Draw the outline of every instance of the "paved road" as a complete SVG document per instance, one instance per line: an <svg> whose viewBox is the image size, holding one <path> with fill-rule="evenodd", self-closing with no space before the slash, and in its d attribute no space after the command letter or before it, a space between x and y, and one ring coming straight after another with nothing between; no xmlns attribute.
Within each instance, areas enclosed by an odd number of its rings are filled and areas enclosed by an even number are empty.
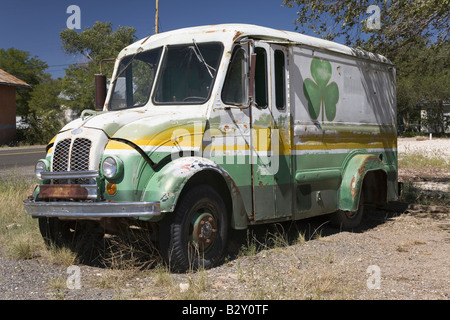
<svg viewBox="0 0 450 320"><path fill-rule="evenodd" d="M32 146L28 147L4 148L0 148L0 177L11 176L17 175L31 177L34 175L34 167L37 161L45 157L45 146Z"/></svg>

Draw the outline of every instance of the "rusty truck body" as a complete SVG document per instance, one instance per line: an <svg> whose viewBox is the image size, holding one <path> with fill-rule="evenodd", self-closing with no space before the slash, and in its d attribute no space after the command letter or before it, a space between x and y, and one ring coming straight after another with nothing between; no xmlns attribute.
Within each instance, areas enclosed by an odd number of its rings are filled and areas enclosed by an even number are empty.
<svg viewBox="0 0 450 320"><path fill-rule="evenodd" d="M48 145L46 158L36 164L36 174L39 181L31 199L24 201L25 212L38 219L43 237L50 242L59 242L74 238L77 227L88 221L99 225L108 233L108 227L119 223L132 224L136 222L158 232L157 241L165 261L175 270L186 270L193 266L211 267L220 262L225 250L229 229L246 229L249 225L301 219L332 213L332 221L344 228L354 228L360 223L366 204L392 201L398 196L395 68L386 57L300 34L244 24L226 24L182 29L153 35L124 48L117 57L107 96L101 110L84 111L80 118L67 124Z"/></svg>

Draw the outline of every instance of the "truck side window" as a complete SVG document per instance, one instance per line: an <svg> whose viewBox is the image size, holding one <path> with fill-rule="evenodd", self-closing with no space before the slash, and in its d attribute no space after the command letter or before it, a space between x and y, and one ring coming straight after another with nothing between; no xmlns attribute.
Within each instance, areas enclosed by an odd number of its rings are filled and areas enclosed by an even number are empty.
<svg viewBox="0 0 450 320"><path fill-rule="evenodd" d="M276 109L285 109L285 59L283 51L277 49L274 54L275 66L274 65L275 72L274 77L275 75L275 91Z"/></svg>
<svg viewBox="0 0 450 320"><path fill-rule="evenodd" d="M267 56L265 48L256 47L255 50L256 55L255 78L255 102L259 108L266 108L268 104L267 101L268 100L267 95Z"/></svg>
<svg viewBox="0 0 450 320"><path fill-rule="evenodd" d="M241 47L237 47L234 52L228 70L225 80L221 96L222 100L225 104L236 105L243 105L247 104L246 87L246 55L245 51Z"/></svg>

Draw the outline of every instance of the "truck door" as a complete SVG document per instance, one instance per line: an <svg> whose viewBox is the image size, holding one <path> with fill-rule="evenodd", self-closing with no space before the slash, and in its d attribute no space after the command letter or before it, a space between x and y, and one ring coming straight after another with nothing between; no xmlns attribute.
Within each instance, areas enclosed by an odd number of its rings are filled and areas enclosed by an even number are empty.
<svg viewBox="0 0 450 320"><path fill-rule="evenodd" d="M286 50L282 47L263 42L255 42L254 51L256 55L254 89L254 102L251 107L251 120L252 134L251 141L253 185L253 196L255 220L264 220L282 217L288 217L292 215L290 157L289 112L287 104L287 95L285 58ZM280 82L280 77L284 78L284 86ZM276 69L278 73L278 81L276 77Z"/></svg>
<svg viewBox="0 0 450 320"><path fill-rule="evenodd" d="M272 88L271 93L272 132L272 140L278 138L278 167L274 175L274 189L276 217L288 217L292 216L293 209L292 204L292 179L291 156L290 114L290 107L288 99L288 89L289 91L287 56L288 52L286 47L274 44L270 44L270 49L271 71L272 75L270 78L272 83L270 87Z"/></svg>

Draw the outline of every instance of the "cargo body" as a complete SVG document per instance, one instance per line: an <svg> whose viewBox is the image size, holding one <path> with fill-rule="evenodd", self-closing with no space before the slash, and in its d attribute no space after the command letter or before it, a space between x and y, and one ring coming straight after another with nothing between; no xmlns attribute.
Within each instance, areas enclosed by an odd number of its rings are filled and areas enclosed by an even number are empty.
<svg viewBox="0 0 450 320"><path fill-rule="evenodd" d="M106 101L101 111L85 111L81 118L66 125L47 147L47 157L37 164L38 185L31 200L24 201L25 212L39 219L44 238L54 241L70 221L89 221L101 224L105 230L118 221L132 223L137 221L158 232L157 241L166 260L176 271L201 266L209 267L219 263L224 253L229 228L244 229L252 224L301 219L331 213L334 222L344 228L357 227L366 205L395 200L398 193L395 67L387 59L381 56L295 33L248 25L217 25L177 30L148 37L122 50L117 59Z"/></svg>

